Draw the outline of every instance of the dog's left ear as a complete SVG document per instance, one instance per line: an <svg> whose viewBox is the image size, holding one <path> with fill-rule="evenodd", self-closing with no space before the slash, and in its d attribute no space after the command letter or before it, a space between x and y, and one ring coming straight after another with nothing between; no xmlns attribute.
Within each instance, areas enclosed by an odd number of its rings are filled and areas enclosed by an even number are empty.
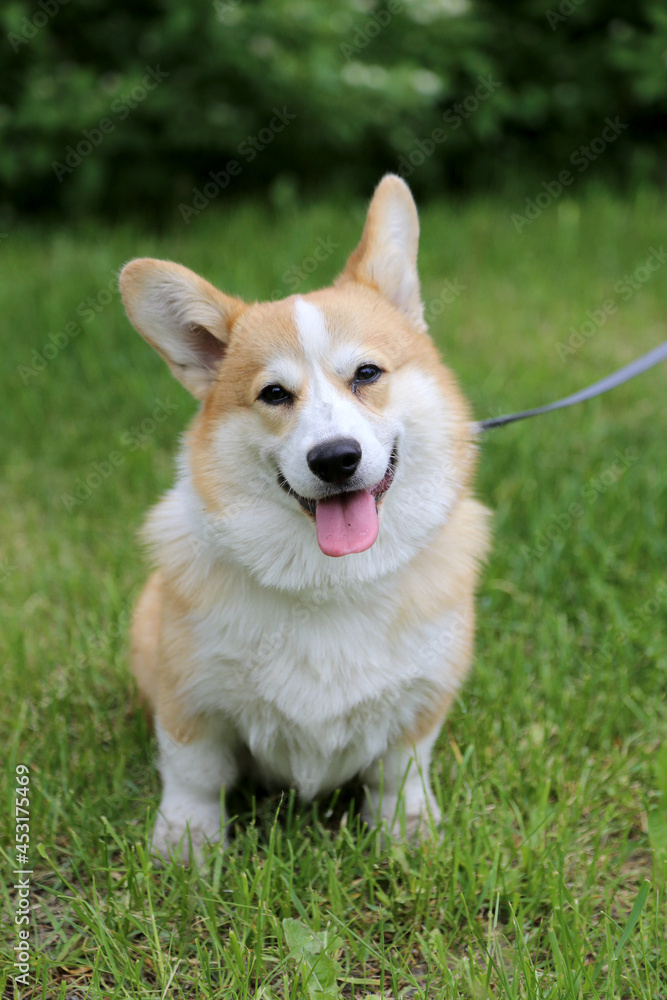
<svg viewBox="0 0 667 1000"><path fill-rule="evenodd" d="M226 295L187 268L169 261L140 258L132 261L123 268L118 282L129 319L144 338L165 360L174 374L196 399L204 400L214 384L219 366L223 358L233 325L246 307L242 301Z"/></svg>
<svg viewBox="0 0 667 1000"><path fill-rule="evenodd" d="M405 315L415 327L426 330L417 267L419 224L416 206L407 184L398 176L388 173L380 182L372 198L360 243L349 258L345 269L336 284L354 281L371 286Z"/></svg>

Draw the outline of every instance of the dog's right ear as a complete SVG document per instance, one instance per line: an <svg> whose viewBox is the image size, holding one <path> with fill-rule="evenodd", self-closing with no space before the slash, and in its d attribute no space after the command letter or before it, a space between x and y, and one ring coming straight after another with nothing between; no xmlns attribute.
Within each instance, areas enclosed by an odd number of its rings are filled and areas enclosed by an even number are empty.
<svg viewBox="0 0 667 1000"><path fill-rule="evenodd" d="M378 185L370 204L361 241L349 258L345 269L335 284L355 281L372 287L408 318L411 323L419 329L426 331L417 268L419 225L418 214L410 189L403 179L394 174L386 174Z"/></svg>
<svg viewBox="0 0 667 1000"><path fill-rule="evenodd" d="M129 319L141 335L166 361L174 374L197 399L204 400L214 382L218 366L224 354L232 325L247 306L241 300L227 296L190 270L172 262L139 257L123 267L119 281L121 294Z"/></svg>

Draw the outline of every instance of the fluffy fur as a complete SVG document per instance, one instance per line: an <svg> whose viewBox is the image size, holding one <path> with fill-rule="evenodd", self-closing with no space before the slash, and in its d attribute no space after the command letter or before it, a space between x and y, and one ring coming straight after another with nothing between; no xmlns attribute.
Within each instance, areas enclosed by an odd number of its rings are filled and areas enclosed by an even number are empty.
<svg viewBox="0 0 667 1000"><path fill-rule="evenodd" d="M384 821L394 835L409 835L439 814L428 781L431 752L445 715L468 670L473 640L475 583L488 545L487 511L470 496L475 450L468 408L451 373L441 364L424 322L417 271L418 217L409 189L399 178L388 174L375 191L360 244L333 287L276 302L248 304L225 295L177 263L136 259L123 268L120 288L130 320L202 405L183 442L176 483L150 514L145 533L157 566L138 602L132 629L132 662L141 695L155 716L163 791L153 844L162 855L224 836L225 817L220 814L221 791L250 773L311 798L357 776L366 784L368 821ZM320 549L314 516L298 498L313 505L343 491L371 492L392 469L389 486L376 502L380 533L369 549L335 558ZM360 466L342 487L321 482L306 458L317 445L344 437L359 442ZM275 405L261 396L267 386L281 386L290 398ZM373 365L380 375L366 382L357 376Z"/></svg>

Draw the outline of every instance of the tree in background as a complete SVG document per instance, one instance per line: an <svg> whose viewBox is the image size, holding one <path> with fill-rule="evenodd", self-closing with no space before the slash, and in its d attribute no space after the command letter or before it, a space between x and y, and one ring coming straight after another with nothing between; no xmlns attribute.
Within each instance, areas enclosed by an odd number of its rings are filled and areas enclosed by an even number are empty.
<svg viewBox="0 0 667 1000"><path fill-rule="evenodd" d="M448 189L466 190L504 186L518 176L556 184L560 171L584 172L597 159L595 175L620 184L662 180L665 174L667 103L667 9L652 0L404 0L310 2L304 0L150 0L124 5L103 0L8 0L0 12L0 206L5 215L39 212L66 215L100 211L116 217L147 210L168 219L220 194L258 189L278 203L300 190L339 184L366 194L385 169L402 173L422 197Z"/></svg>

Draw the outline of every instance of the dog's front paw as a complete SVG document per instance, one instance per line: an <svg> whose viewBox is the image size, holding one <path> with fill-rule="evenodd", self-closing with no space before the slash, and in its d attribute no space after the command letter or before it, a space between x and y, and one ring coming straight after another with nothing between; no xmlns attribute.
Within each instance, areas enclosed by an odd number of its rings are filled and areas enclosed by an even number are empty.
<svg viewBox="0 0 667 1000"><path fill-rule="evenodd" d="M417 800L413 798L407 804L403 797L392 795L384 796L378 802L378 796L368 792L366 804L362 810L362 819L370 826L381 826L392 839L399 841L420 841L435 835L441 820L441 813L433 796L424 796Z"/></svg>
<svg viewBox="0 0 667 1000"><path fill-rule="evenodd" d="M226 834L221 829L221 812L218 804L198 804L191 804L187 811L182 808L166 810L162 804L156 821L151 842L152 853L164 860L176 860L183 865L188 864L192 856L196 864L202 864L206 855L205 846L222 841L226 847Z"/></svg>

